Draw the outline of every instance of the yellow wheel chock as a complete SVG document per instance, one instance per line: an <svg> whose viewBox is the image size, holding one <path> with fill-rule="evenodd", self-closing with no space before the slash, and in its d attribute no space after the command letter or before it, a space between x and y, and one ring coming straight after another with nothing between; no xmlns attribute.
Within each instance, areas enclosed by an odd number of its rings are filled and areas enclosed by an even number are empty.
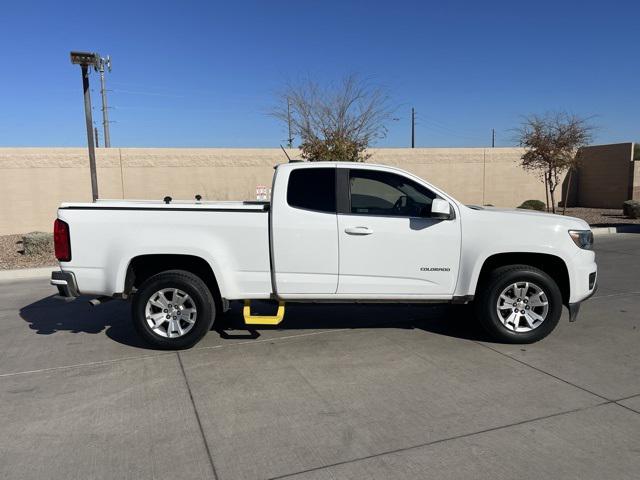
<svg viewBox="0 0 640 480"><path fill-rule="evenodd" d="M251 315L250 300L245 300L244 303L243 313L245 324L250 325L276 325L280 324L283 319L285 311L285 302L281 301L279 303L276 315L274 316L269 316Z"/></svg>

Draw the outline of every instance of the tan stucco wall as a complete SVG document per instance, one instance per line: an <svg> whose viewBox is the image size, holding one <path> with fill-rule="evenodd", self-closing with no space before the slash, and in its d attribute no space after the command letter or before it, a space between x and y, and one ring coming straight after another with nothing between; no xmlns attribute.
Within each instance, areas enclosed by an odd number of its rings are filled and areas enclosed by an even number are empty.
<svg viewBox="0 0 640 480"><path fill-rule="evenodd" d="M190 199L199 193L206 199L238 200L255 198L255 185L270 185L274 165L286 161L281 149L199 149L114 148L97 150L99 190L100 198L119 198L162 199L166 194L176 199ZM518 163L522 150L515 148L446 148L394 149L371 149L373 162L399 166L440 187L462 202L513 207L528 199L545 199L544 186L534 174L524 172ZM50 231L57 207L62 201L90 201L91 197L87 152L85 148L0 148L0 234L21 233L36 230ZM289 151L292 157L297 157L297 151Z"/></svg>
<svg viewBox="0 0 640 480"><path fill-rule="evenodd" d="M632 198L634 187L634 176L638 182L638 178L634 173L634 163L632 159L633 153L633 143L622 143L616 144L591 146L583 148L581 152L577 187L578 191L577 198L577 205L584 207L612 208L621 209L624 201Z"/></svg>

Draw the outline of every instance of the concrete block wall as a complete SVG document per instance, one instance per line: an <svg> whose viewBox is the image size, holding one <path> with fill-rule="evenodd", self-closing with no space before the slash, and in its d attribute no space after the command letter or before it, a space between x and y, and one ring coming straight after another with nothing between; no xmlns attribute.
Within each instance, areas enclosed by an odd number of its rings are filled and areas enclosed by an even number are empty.
<svg viewBox="0 0 640 480"><path fill-rule="evenodd" d="M640 160L634 160L632 168L633 169L631 185L631 199L640 201ZM637 144L634 144L635 148L637 148Z"/></svg>
<svg viewBox="0 0 640 480"><path fill-rule="evenodd" d="M581 152L577 184L577 205L583 207L610 208L621 209L624 201L633 198L637 198L640 190L636 184L640 183L640 179L637 173L637 161L633 162L633 143L619 143L621 144L600 145L583 148Z"/></svg>
<svg viewBox="0 0 640 480"><path fill-rule="evenodd" d="M256 185L271 185L274 164L286 162L286 158L280 149L166 148L103 148L97 150L98 180L100 198L161 199L168 194L175 199L191 199L198 193L206 199L234 200L255 199ZM412 172L446 191L462 202L474 204L491 204L502 207L515 207L527 199L545 199L544 186L535 175L524 171L518 162L523 150L516 148L381 148L372 150L371 162L394 165ZM0 234L24 233L35 230L51 231L58 205L62 202L91 201L87 148L0 148L0 177L3 186L0 190ZM296 150L288 152L292 159L300 155Z"/></svg>

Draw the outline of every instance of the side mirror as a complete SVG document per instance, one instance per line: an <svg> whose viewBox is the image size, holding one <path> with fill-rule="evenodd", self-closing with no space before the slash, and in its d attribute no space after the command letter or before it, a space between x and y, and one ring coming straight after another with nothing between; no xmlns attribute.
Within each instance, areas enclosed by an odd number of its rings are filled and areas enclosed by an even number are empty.
<svg viewBox="0 0 640 480"><path fill-rule="evenodd" d="M452 218L451 206L448 201L440 198L434 198L432 202L431 211L431 216L435 218L443 219L447 220Z"/></svg>

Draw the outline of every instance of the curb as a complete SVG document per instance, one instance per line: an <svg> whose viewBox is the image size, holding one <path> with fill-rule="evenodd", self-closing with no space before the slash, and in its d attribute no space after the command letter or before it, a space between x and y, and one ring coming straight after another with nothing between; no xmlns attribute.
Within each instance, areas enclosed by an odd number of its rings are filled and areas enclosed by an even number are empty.
<svg viewBox="0 0 640 480"><path fill-rule="evenodd" d="M598 227L592 228L593 235L604 235L624 233L640 233L640 225L618 225L620 226L602 227Z"/></svg>
<svg viewBox="0 0 640 480"><path fill-rule="evenodd" d="M0 270L0 282L4 282L20 280L35 279L48 279L50 276L52 271L58 270L60 268L55 266L51 266L49 267L7 270Z"/></svg>

